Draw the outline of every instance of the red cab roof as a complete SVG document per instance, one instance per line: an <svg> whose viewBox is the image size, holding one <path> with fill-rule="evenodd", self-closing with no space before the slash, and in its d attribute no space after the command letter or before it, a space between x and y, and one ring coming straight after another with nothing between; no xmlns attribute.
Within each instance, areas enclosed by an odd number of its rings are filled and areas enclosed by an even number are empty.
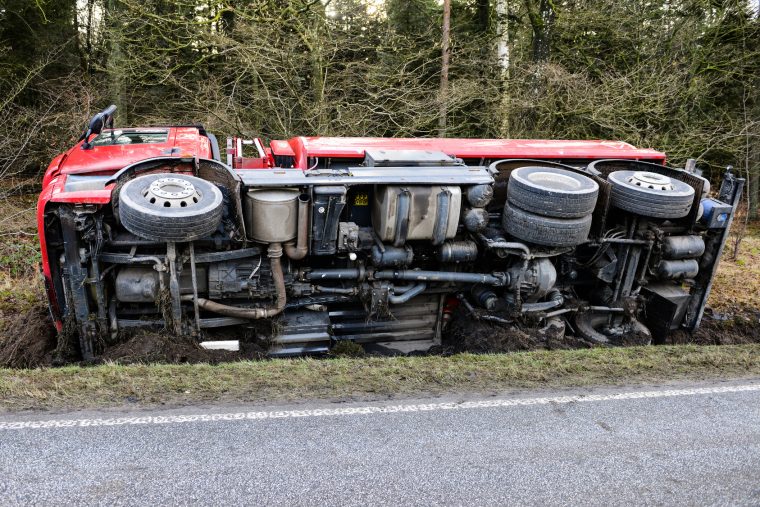
<svg viewBox="0 0 760 507"><path fill-rule="evenodd" d="M614 158L641 159L665 161L665 154L651 149L639 149L627 143L619 141L589 140L534 140L512 139L466 139L444 138L368 138L346 137L297 137L287 141L275 140L270 143L274 155L298 156L301 151L308 157L359 158L363 158L366 149L422 150L439 151L461 158L486 158L593 159Z"/></svg>
<svg viewBox="0 0 760 507"><path fill-rule="evenodd" d="M66 153L61 165L63 174L75 174L117 171L138 161L161 156L197 156L201 158L211 158L210 144L207 137L202 135L197 127L152 127L148 128L121 128L113 130L128 133L140 132L145 133L157 133L166 132L167 136L165 142L148 143L101 145L84 150L79 143ZM104 134L108 135L112 130L104 130Z"/></svg>

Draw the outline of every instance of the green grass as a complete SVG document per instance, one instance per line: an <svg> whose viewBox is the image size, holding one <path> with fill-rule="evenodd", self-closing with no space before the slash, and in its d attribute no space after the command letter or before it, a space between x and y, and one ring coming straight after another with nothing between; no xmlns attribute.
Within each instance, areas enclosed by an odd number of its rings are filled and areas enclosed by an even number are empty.
<svg viewBox="0 0 760 507"><path fill-rule="evenodd" d="M207 365L103 365L95 367L72 367L26 370L0 370L0 411L12 411L34 409L77 409L111 407L139 404L146 406L166 405L175 406L206 402L279 402L309 399L339 400L354 399L371 400L420 395L475 392L496 392L517 388L565 387L679 380L747 377L760 375L760 345L733 346L673 346L526 352L497 355L460 354L448 357L356 358L278 360Z"/></svg>

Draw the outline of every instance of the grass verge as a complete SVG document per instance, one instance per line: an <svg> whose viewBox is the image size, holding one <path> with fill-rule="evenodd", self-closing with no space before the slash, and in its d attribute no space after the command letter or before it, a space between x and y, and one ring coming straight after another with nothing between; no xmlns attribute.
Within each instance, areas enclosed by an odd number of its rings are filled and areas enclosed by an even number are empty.
<svg viewBox="0 0 760 507"><path fill-rule="evenodd" d="M760 344L722 346L670 346L528 352L493 355L461 354L447 357L355 358L280 360L226 363L217 365L103 365L95 367L73 367L20 370L0 369L0 411L76 409L158 405L179 406L198 403L283 402L307 399L338 400L372 400L421 395L503 391L507 389L604 385L694 379L736 378L760 375Z"/></svg>

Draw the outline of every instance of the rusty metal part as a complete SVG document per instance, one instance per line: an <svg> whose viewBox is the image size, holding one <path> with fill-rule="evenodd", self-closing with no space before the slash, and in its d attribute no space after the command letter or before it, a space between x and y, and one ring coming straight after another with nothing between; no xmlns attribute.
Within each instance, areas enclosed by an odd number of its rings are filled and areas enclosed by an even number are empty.
<svg viewBox="0 0 760 507"><path fill-rule="evenodd" d="M281 262L282 252L282 246L278 243L271 243L268 249L268 256L270 259L270 267L276 291L276 300L274 304L268 307L251 309L232 306L223 304L204 298L195 298L191 295L184 296L180 299L184 301L196 301L200 308L215 313L226 316L247 319L258 319L269 318L279 314L284 310L287 300L284 279Z"/></svg>

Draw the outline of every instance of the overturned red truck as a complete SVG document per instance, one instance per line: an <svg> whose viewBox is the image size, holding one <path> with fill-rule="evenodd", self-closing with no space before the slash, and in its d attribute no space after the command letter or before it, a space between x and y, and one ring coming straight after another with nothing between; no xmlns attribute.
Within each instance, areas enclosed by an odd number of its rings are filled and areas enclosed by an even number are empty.
<svg viewBox="0 0 760 507"><path fill-rule="evenodd" d="M286 141L228 139L224 159L215 137L200 126L113 128L113 106L94 116L78 144L52 161L45 175L37 209L42 265L52 318L60 331L68 321L76 331L84 359L94 358L102 347L139 328L164 329L179 336L208 340L223 328L225 337L254 330L270 345L270 355L321 354L345 339L382 353L426 352L438 346L452 315L497 326L531 326L608 345L664 339L672 330L694 330L699 324L744 182L727 171L714 198L708 181L694 171L668 167L663 153L619 142L587 141L296 137Z"/></svg>

